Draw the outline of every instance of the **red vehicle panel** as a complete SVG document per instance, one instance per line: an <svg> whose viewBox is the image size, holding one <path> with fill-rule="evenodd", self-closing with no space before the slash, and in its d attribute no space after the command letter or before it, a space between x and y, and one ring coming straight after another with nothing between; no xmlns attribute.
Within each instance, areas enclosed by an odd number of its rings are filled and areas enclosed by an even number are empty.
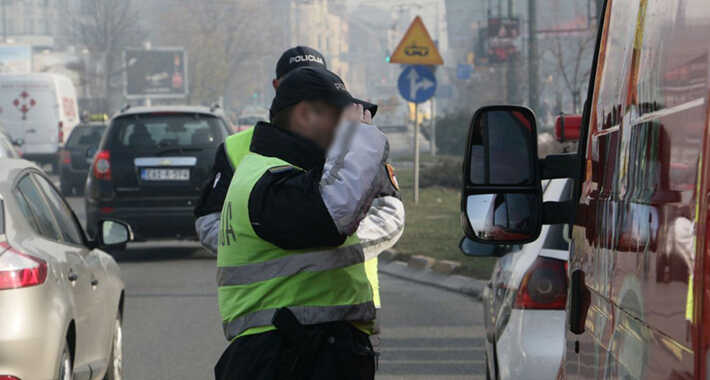
<svg viewBox="0 0 710 380"><path fill-rule="evenodd" d="M570 272L582 270L591 298L584 325L586 331L579 336L568 331L568 348L559 378L572 379L705 379L710 329L710 312L702 312L710 306L710 267L710 248L706 243L708 197L710 188L710 155L708 151L708 98L710 70L710 6L706 0L607 0L596 68L584 159L586 165L573 235L574 247L571 253Z"/></svg>

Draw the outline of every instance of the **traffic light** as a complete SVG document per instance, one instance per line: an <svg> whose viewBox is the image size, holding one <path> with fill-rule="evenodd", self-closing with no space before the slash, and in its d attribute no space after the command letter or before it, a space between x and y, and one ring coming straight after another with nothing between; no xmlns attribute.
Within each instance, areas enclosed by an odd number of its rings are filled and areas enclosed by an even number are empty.
<svg viewBox="0 0 710 380"><path fill-rule="evenodd" d="M391 56L388 50L387 52L386 50L385 55L385 61L389 63L391 59Z"/></svg>

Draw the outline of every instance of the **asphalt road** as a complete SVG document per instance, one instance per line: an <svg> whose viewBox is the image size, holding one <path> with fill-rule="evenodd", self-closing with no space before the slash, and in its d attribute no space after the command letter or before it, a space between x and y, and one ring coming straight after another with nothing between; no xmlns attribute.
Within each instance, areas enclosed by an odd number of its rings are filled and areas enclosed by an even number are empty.
<svg viewBox="0 0 710 380"><path fill-rule="evenodd" d="M215 260L202 254L198 244L183 242L151 243L131 244L128 251L117 258L126 287L126 297L124 314L124 364L126 379L212 379L212 368L226 345L221 330L217 306L215 278ZM381 354L377 380L411 379L415 380L484 379L482 313L481 305L468 297L383 275L380 281L384 308L380 313L382 332L380 339L375 338L376 348ZM84 220L83 200L79 198L68 198L79 218Z"/></svg>

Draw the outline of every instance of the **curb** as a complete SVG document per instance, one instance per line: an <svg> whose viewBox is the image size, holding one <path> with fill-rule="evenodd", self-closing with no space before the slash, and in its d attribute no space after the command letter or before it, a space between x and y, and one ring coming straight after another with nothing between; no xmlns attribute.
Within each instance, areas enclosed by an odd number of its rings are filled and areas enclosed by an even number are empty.
<svg viewBox="0 0 710 380"><path fill-rule="evenodd" d="M464 276L439 273L433 270L437 266L446 271L456 266L457 263L445 261L438 261L432 258L423 256L414 256L407 262L394 260L390 261L381 260L379 266L378 271L394 277L455 292L467 295L479 300L481 299L481 294L485 286L485 281L479 280ZM384 257L397 257L396 253L390 253Z"/></svg>

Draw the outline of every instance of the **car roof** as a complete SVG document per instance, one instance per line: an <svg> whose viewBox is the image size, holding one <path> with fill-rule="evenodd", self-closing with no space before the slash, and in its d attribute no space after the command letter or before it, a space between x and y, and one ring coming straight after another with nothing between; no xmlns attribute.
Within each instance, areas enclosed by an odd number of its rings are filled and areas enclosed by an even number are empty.
<svg viewBox="0 0 710 380"><path fill-rule="evenodd" d="M37 170L41 170L35 164L29 161L23 159L5 158L0 158L0 193L7 193L9 190L12 184L11 180L13 180L17 172L29 168L33 168Z"/></svg>
<svg viewBox="0 0 710 380"><path fill-rule="evenodd" d="M121 112L116 113L113 117L114 118L127 115L132 115L148 113L173 112L182 113L195 113L206 114L216 116L220 116L220 112L214 112L212 108L201 106L152 106L148 107L144 106L137 106L135 107L131 106L131 107Z"/></svg>

